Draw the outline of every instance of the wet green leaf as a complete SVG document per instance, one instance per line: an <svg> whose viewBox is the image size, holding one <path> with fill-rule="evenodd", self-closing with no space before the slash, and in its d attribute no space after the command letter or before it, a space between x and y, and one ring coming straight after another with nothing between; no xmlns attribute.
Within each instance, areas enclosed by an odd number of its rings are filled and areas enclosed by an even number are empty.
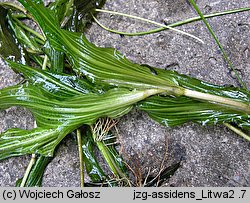
<svg viewBox="0 0 250 203"><path fill-rule="evenodd" d="M141 66L130 61L116 50L111 48L100 48L89 42L82 33L71 32L60 29L56 23L53 23L54 19L53 15L43 6L42 2L38 0L36 4L30 0L20 0L21 3L31 12L46 34L47 38L53 47L64 52L69 60L75 72L84 74L88 79L90 81L101 86L116 87L120 87L142 89L151 89L153 88L165 90L167 94L175 96L183 95L184 89L188 89L201 92L225 97L247 103L250 101L249 97L250 97L249 91L237 88L226 88L214 85L179 74L173 71L163 70L147 66Z"/></svg>
<svg viewBox="0 0 250 203"><path fill-rule="evenodd" d="M74 88L79 82L72 85L71 77L63 76L57 77L58 75L49 74L38 69L33 69L24 65L15 67L23 72L23 73L31 79L24 84L10 87L0 90L0 109L5 109L14 106L22 106L27 108L34 114L38 128L31 130L25 130L11 129L0 135L0 160L8 157L31 153L38 153L47 156L52 156L55 148L66 135L84 124L92 125L99 117L106 117L115 118L123 115L130 111L133 104L145 98L144 91L132 91L124 89L114 89L102 94L98 93L91 93L85 94L81 92L83 86L79 86L79 92ZM10 63L14 68L15 63Z"/></svg>
<svg viewBox="0 0 250 203"><path fill-rule="evenodd" d="M0 7L0 56L4 57L3 58L19 62L20 63L25 64L27 59L26 56L26 54L23 48L19 43L18 45L18 41L14 34L10 28L8 10L1 6Z"/></svg>
<svg viewBox="0 0 250 203"><path fill-rule="evenodd" d="M94 142L90 130L87 130L85 135L82 136L82 146L84 158L84 162L85 164L86 170L93 183L100 183L102 184L107 178L105 174L97 161L95 157L94 148Z"/></svg>
<svg viewBox="0 0 250 203"><path fill-rule="evenodd" d="M41 28L46 39L40 36L40 41L23 28L19 21L8 14L8 10L0 6L0 53L5 59L9 59L8 63L15 70L23 74L26 80L23 84L0 90L0 109L5 109L14 106L22 106L28 108L34 116L38 127L32 130L10 129L0 135L0 159L4 159L9 157L35 153L44 156L52 156L56 147L66 135L83 125L93 125L97 119L107 117L116 118L128 113L136 103L138 108L145 111L155 120L167 126L175 126L191 121L204 125L228 122L232 122L246 130L250 130L250 121L249 117L250 107L250 96L249 91L238 88L213 85L172 71L159 69L144 65L134 64L116 50L111 48L100 48L89 42L82 32L91 18L90 14L105 1L83 0L58 0L45 7L42 0L19 0ZM103 155L114 175L122 179L126 179L126 169L121 158L112 144L112 140L93 140L91 135L86 134L83 138L83 150L87 171L93 182L102 183L106 181L112 185L117 183L110 183L95 158L92 146L96 145ZM27 59L24 48L33 50L35 52L42 52L42 56L37 54L29 54L30 58L40 67L43 63L43 59L45 55L50 59L46 65L50 70L36 69L22 64L26 63ZM46 159L33 167L28 185L40 185L39 169L44 169ZM163 171L159 177L163 181L180 166L176 165ZM69 75L64 73L66 60L68 65L72 67L74 74ZM18 63L11 62L12 59Z"/></svg>
<svg viewBox="0 0 250 203"><path fill-rule="evenodd" d="M211 103L204 102L195 100L185 97L181 97L157 96L152 97L138 103L138 108L147 112L151 118L166 126L171 127L181 125L185 123L190 121L198 123L202 125L214 125L219 123L230 122L236 123L239 126L247 130L250 130L249 126L250 120L250 116L246 113L240 112L236 112L228 108L224 107Z"/></svg>
<svg viewBox="0 0 250 203"><path fill-rule="evenodd" d="M24 30L19 24L20 23L21 25L21 23L18 19L14 20L13 17L9 16L9 24L11 28L14 33L15 38L18 40L19 44L22 44L22 47L26 48L24 49L29 49L35 52L41 53L42 52L41 47L41 45L38 45L38 44L32 35Z"/></svg>
<svg viewBox="0 0 250 203"><path fill-rule="evenodd" d="M51 162L52 158L49 157L39 156L36 160L35 164L33 165L31 170L28 176L25 184L24 187L41 187L42 185L42 181L45 170L48 164ZM16 187L19 187L21 185L22 179L21 177L16 183Z"/></svg>
<svg viewBox="0 0 250 203"><path fill-rule="evenodd" d="M106 136L105 135L105 140L103 140L103 142L109 154L109 155L113 161L113 164L115 164L117 169L124 175L121 176L125 177L127 172L127 169L124 163L124 161L122 157L119 153L116 148L116 138L110 130Z"/></svg>

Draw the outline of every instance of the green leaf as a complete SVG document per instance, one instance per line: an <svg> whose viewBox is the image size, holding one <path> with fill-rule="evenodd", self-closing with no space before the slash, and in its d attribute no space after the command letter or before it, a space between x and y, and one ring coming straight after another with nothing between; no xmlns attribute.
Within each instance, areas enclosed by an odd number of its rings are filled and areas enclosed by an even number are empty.
<svg viewBox="0 0 250 203"><path fill-rule="evenodd" d="M116 139L111 131L110 130L106 136L105 135L105 140L103 140L104 145L110 157L113 161L112 161L115 166L119 171L118 175L120 172L122 178L126 177L127 172L127 168L124 163L124 161L122 157L119 153L116 148L116 145L113 143L116 143ZM124 179L123 181L125 181Z"/></svg>
<svg viewBox="0 0 250 203"><path fill-rule="evenodd" d="M53 47L64 52L71 63L75 72L84 74L88 79L90 81L101 86L112 86L129 88L146 89L155 88L165 90L167 94L178 96L183 95L186 89L207 93L249 103L249 91L236 88L225 88L200 81L177 73L178 72L163 70L147 66L141 66L130 61L117 51L111 48L101 48L97 47L88 41L84 35L80 33L75 33L60 29L54 22L54 17L50 13L43 5L41 0L39 5L30 0L19 0L32 14L42 28L48 39Z"/></svg>
<svg viewBox="0 0 250 203"><path fill-rule="evenodd" d="M52 156L55 148L66 135L84 124L92 125L99 117L106 117L115 118L123 115L130 111L133 104L143 99L148 96L144 91L132 91L124 89L113 89L104 93L91 93L85 94L87 90L84 81L77 81L73 76L59 75L53 74L23 65L18 65L10 61L10 64L15 70L22 71L25 76L30 79L24 84L10 87L0 90L0 109L5 109L14 106L22 106L28 108L35 117L38 128L31 130L10 130L0 135L0 160L8 157L31 153L38 153L47 156Z"/></svg>
<svg viewBox="0 0 250 203"><path fill-rule="evenodd" d="M87 130L85 135L82 136L82 146L84 158L84 161L86 168L87 173L91 179L93 183L102 183L108 179L97 161L95 157L94 150L94 141L93 141L91 132L88 130Z"/></svg>
<svg viewBox="0 0 250 203"><path fill-rule="evenodd" d="M132 63L117 51L111 48L99 48L89 42L83 34L79 33L75 33L60 29L60 27L51 11L44 7L42 1L19 0L27 10L29 10L41 27L51 45L58 51L62 51L66 54L72 65L74 70L83 74L91 81L99 85L118 86L123 87L144 89L149 88L164 87L165 85L176 86L173 80L168 77L165 78L157 77L148 68Z"/></svg>
<svg viewBox="0 0 250 203"><path fill-rule="evenodd" d="M83 32L86 26L86 24L92 20L92 15L89 14L94 10L94 9L103 5L104 1L102 0L58 0L54 2L53 2L49 5L49 9L55 14L54 16L59 23L61 27L67 30ZM51 71L53 72L62 73L64 69L64 53L60 51L58 51L49 44L48 40L45 46L45 51L48 56L49 56L51 63Z"/></svg>
<svg viewBox="0 0 250 203"><path fill-rule="evenodd" d="M182 87L186 89L190 89L199 92L206 93L214 95L221 96L226 98L230 98L240 102L249 103L250 101L250 93L248 90L237 87L229 86L221 86L213 84L200 80L193 78L183 74L179 74L178 72L170 70L164 70L151 67L151 68L155 73L157 75L162 78L167 77L171 77L172 79L177 85Z"/></svg>
<svg viewBox="0 0 250 203"><path fill-rule="evenodd" d="M51 161L52 159L49 157L39 156L32 168L28 176L25 184L24 187L41 187L42 185L42 180L45 170L47 166ZM16 186L19 187L22 181L22 179L20 179L16 182Z"/></svg>
<svg viewBox="0 0 250 203"><path fill-rule="evenodd" d="M73 12L73 6L74 1L72 0L57 0L55 1L50 3L48 7L50 10L54 12L55 16L56 17L58 22L60 22L60 24L63 24L61 23L67 19L65 18L69 19L71 16Z"/></svg>
<svg viewBox="0 0 250 203"><path fill-rule="evenodd" d="M18 40L19 44L23 44L21 45L26 49L31 49L32 51L41 53L42 52L41 47L42 49L41 45L38 45L38 44L32 35L24 30L20 25L22 23L19 20L15 19L14 20L12 16L9 16L9 24L11 28L14 33L15 38Z"/></svg>
<svg viewBox="0 0 250 203"><path fill-rule="evenodd" d="M142 94L137 92L132 92L124 90L114 90L102 95L90 94L74 97L60 101L53 98L47 98L43 91L33 86L23 85L4 89L0 91L0 109L7 108L11 106L20 106L27 107L33 114L39 127L31 131L17 130L10 130L4 133L0 137L0 160L8 157L31 153L38 153L47 156L52 156L55 148L65 136L83 124L91 124L95 122L97 118L106 116L111 117L116 117L128 112L131 108L131 105L141 99Z"/></svg>
<svg viewBox="0 0 250 203"><path fill-rule="evenodd" d="M152 119L153 119L164 125L171 127L180 125L190 121L198 123L202 125L214 125L218 123L233 122L242 128L250 130L249 125L250 121L250 117L248 114L240 112L236 112L226 107L222 107L212 103L208 103L191 99L186 97L179 97L177 98L165 96L154 96L138 103L139 109L146 111Z"/></svg>
<svg viewBox="0 0 250 203"><path fill-rule="evenodd" d="M48 57L49 55L50 63L51 63L50 66L50 71L53 73L63 73L64 71L64 62L65 64L64 60L65 56L64 53L56 50L47 43L45 46L45 52Z"/></svg>
<svg viewBox="0 0 250 203"><path fill-rule="evenodd" d="M0 160L15 156L18 156L28 154L37 153L41 154L45 156L52 156L53 154L54 148L53 144L55 143L58 136L60 132L60 129L51 129L37 128L32 130L10 129L0 135Z"/></svg>
<svg viewBox="0 0 250 203"><path fill-rule="evenodd" d="M84 160L86 167L87 172L91 179L93 183L107 184L110 186L116 186L119 184L123 184L127 185L127 179L126 175L127 169L124 163L122 158L117 151L113 143L114 138L111 132L110 132L105 136L105 140L94 140L97 135L88 127L86 131L86 134L82 137ZM107 163L110 170L115 176L113 181L105 175L103 171L95 158L94 149L95 145ZM98 124L99 127L103 127ZM99 133L105 133L104 131Z"/></svg>
<svg viewBox="0 0 250 203"><path fill-rule="evenodd" d="M59 100L76 95L89 93L92 92L102 92L102 90L98 90L94 85L85 80L80 79L75 76L61 73L62 74L51 73L51 72L35 68L8 61L8 65L13 69L16 71L21 73L32 85L37 87L43 89L43 91L47 92L48 96Z"/></svg>
<svg viewBox="0 0 250 203"><path fill-rule="evenodd" d="M58 0L52 3L51 3L49 7L52 11L56 13L56 17L58 18L61 27L67 30L81 32L83 32L87 24L91 22L92 20L92 15L89 13L94 13L94 9L102 7L105 2L105 0Z"/></svg>
<svg viewBox="0 0 250 203"><path fill-rule="evenodd" d="M91 13L95 13L94 9L99 8L101 8L104 4L106 0L74 0L74 5L77 12L76 11L76 16L75 19L77 19L76 17L80 17L80 19L78 20L78 24L76 24L76 28L75 31L82 32L84 31L84 27L85 28L87 23L91 23L93 19Z"/></svg>
<svg viewBox="0 0 250 203"><path fill-rule="evenodd" d="M27 59L26 57L26 53L25 53L23 48L19 45L17 39L13 33L9 26L9 22L8 17L9 17L8 12L4 7L0 6L0 56L4 57L3 58L19 62L25 64Z"/></svg>

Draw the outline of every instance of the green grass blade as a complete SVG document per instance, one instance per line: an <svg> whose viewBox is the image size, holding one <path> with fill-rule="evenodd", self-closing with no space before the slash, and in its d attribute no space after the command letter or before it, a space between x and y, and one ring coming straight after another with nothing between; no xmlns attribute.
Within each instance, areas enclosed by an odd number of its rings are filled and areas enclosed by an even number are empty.
<svg viewBox="0 0 250 203"><path fill-rule="evenodd" d="M189 37L193 38L202 43L204 43L201 39L193 35L183 31L177 29L154 21L147 19L131 15L130 15L123 13L112 11L99 9L95 9L95 11L100 12L109 13L113 14L127 17L132 18L149 23L155 25L162 27L164 27L171 30L183 35L189 36ZM108 31L116 33L114 32L117 32L113 30L108 28L98 21L93 14L93 18L98 25ZM120 31L119 34L122 34Z"/></svg>
<svg viewBox="0 0 250 203"><path fill-rule="evenodd" d="M179 21L174 23L169 24L168 23L168 27L159 27L159 28L154 29L146 31L136 32L132 33L119 31L117 30L106 29L117 34L119 34L129 36L139 36L144 35L151 34L166 30L170 27L177 27L183 25L201 20L202 20L200 16L196 16L198 17L194 17ZM242 12L249 11L250 9L249 7L245 8L241 8L237 9L229 10L224 11L210 14L204 15L204 18L211 18L225 15L237 13Z"/></svg>
<svg viewBox="0 0 250 203"><path fill-rule="evenodd" d="M224 123L224 125L234 132L238 135L250 142L250 136L245 133L239 129L228 123ZM250 129L249 123L248 125L248 129ZM243 127L244 129L244 124Z"/></svg>
<svg viewBox="0 0 250 203"><path fill-rule="evenodd" d="M238 81L243 88L247 89L246 85L244 83L240 77L238 73L235 69L232 63L226 53L223 47L219 41L219 40L216 35L213 31L210 25L202 13L197 5L194 0L189 0L191 4L192 4L196 11L200 16L210 33L214 39L216 43L220 49L223 55L223 56L231 69L233 70Z"/></svg>
<svg viewBox="0 0 250 203"><path fill-rule="evenodd" d="M71 96L93 92L97 92L99 90L96 88L90 83L84 80L79 79L75 76L70 75L61 73L61 74L52 73L50 72L27 66L9 61L7 61L9 66L16 71L22 74L26 80L27 79L33 86L35 86L38 88L43 87L43 90L47 92L48 96L49 97L53 97L56 99L64 99Z"/></svg>
<svg viewBox="0 0 250 203"><path fill-rule="evenodd" d="M14 32L16 37L18 40L20 44L22 44L23 47L25 47L25 49L29 49L35 52L40 53L42 52L42 47L39 45L38 44L33 37L22 28L22 23L16 19L12 19L11 16L9 22L10 26Z"/></svg>

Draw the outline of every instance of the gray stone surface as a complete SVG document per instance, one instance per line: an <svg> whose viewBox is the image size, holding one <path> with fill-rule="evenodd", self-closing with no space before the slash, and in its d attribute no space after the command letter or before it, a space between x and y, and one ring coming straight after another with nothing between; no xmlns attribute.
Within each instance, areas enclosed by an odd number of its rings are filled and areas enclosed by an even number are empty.
<svg viewBox="0 0 250 203"><path fill-rule="evenodd" d="M134 109L132 112L122 118L118 124L119 138L121 145L121 153L132 168L139 168L144 175L150 170L153 174L157 174L166 151L167 155L164 164L164 168L181 160L181 166L173 177L166 182L164 186L250 186L250 148L248 143L223 126L201 126L190 123L171 129L160 125L153 121L144 113ZM137 37L122 37L118 35L109 33L95 24L91 25L87 32L87 37L95 44L105 47L115 47L134 62L178 71L212 83L223 85L237 85L234 76L225 63L219 50L202 22L196 22L178 28L205 40L205 44L201 44L195 40L171 31L166 31L150 35ZM239 73L249 88L250 84L249 76L250 72L249 53L250 45L249 32L250 12L236 14L218 17L208 20ZM195 12L186 0L150 0L146 1L140 0L107 0L106 9L132 14L154 20L158 22L173 22L190 17L195 16ZM56 157L48 167L44 177L44 186L79 186L79 176L77 148L75 142L72 138L67 138L57 150ZM11 127L18 127L26 129L33 127L32 115L21 107L15 107L4 111L0 111L0 133ZM29 160L29 156L8 159L0 162L0 186L13 186L16 179L21 177ZM132 32L146 30L155 27L150 25L130 19L103 14L98 15L100 21L111 28ZM248 0L235 1L229 0L204 0L196 2L204 13L209 13L231 9L250 6ZM15 84L22 79L4 65L1 60L0 67L0 88Z"/></svg>

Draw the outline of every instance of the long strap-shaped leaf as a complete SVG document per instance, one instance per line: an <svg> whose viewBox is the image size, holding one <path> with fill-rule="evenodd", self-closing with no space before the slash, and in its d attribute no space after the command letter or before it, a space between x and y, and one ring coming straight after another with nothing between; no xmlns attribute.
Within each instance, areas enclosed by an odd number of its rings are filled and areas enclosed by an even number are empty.
<svg viewBox="0 0 250 203"><path fill-rule="evenodd" d="M60 134L64 134L66 132L59 132L64 128L53 129L37 128L32 130L10 129L2 134L0 136L0 160L10 157L23 155L28 154L37 153L42 154L45 156L52 156L55 148L57 146L56 141Z"/></svg>
<svg viewBox="0 0 250 203"><path fill-rule="evenodd" d="M165 78L157 77L152 73L150 69L141 66L133 63L128 60L116 50L111 48L99 48L89 42L83 34L79 33L75 33L60 29L60 28L52 11L44 7L43 2L39 0L19 0L33 16L37 21L45 34L51 45L55 48L66 53L72 64L75 71L80 72L85 75L91 80L102 85L106 84L110 85L131 87L148 88L153 88L166 85L175 86L175 83L168 77Z"/></svg>
<svg viewBox="0 0 250 203"><path fill-rule="evenodd" d="M88 93L93 93L102 92L102 90L96 87L92 84L85 80L80 79L77 77L73 75L63 74L64 73L59 74L53 73L36 68L34 68L17 63L9 61L8 60L8 64L11 68L20 73L29 81L32 85L42 89L47 92L48 96L50 96L54 98L59 100L63 99L77 95L80 95Z"/></svg>
<svg viewBox="0 0 250 203"><path fill-rule="evenodd" d="M33 69L29 67L10 63L13 68L23 73L30 80L25 84L0 90L0 109L7 108L14 105L24 106L31 110L37 121L38 128L30 131L16 130L10 130L2 134L0 138L0 147L1 159L12 156L37 152L47 156L52 154L55 147L67 134L83 124L93 124L99 117L116 117L121 116L128 112L134 104L152 95L163 93L173 96L178 96L171 102L169 97L157 97L151 98L141 103L140 107L150 113L153 118L170 126L182 123L191 120L205 123L205 119L209 119L214 122L234 121L243 126L249 125L249 92L244 90L215 86L171 72L134 64L128 60L114 49L98 48L86 40L83 34L68 32L59 28L59 24L49 9L45 8L41 0L20 0L36 19L54 48L65 53L71 61L75 71L79 71L88 77L89 81L85 83L66 75L53 74ZM112 89L106 92L101 91L104 86L109 87L116 86L124 88ZM179 122L174 118L172 104L177 105L175 112L178 116ZM196 98L191 100L182 99L182 95ZM92 82L99 88L95 92ZM210 103L198 101L196 99L207 100ZM218 115L211 118L212 112ZM202 105L197 107L192 104ZM186 118L189 111L190 117ZM217 104L223 105L218 108ZM157 108L161 102L162 106Z"/></svg>
<svg viewBox="0 0 250 203"><path fill-rule="evenodd" d="M125 114L131 109L133 104L159 92L159 90L132 91L124 89L113 89L103 94L97 93L90 93L86 94L80 91L75 90L71 80L65 80L71 78L63 74L64 80L60 80L59 75L52 75L46 72L41 72L40 70L31 68L23 65L18 68L15 63L9 63L15 66L15 69L21 70L29 80L24 84L7 88L0 90L0 109L5 109L14 106L22 106L28 108L34 114L38 128L29 131L24 130L12 129L0 135L0 159L30 153L39 153L45 156L51 156L55 148L62 139L68 134L83 124L93 124L99 117L109 117L113 118L121 116ZM80 87L85 87L83 82ZM80 80L79 82L75 84L80 84Z"/></svg>
<svg viewBox="0 0 250 203"><path fill-rule="evenodd" d="M139 103L138 106L140 109L146 111L150 117L162 124L171 127L183 124L189 121L197 122L202 125L213 125L219 123L232 122L236 123L241 127L246 130L250 130L250 117L248 114L239 112L232 111L230 108L222 107L211 103L207 103L199 101L196 101L186 97L182 97L174 98L166 96L164 97L158 96L154 96Z"/></svg>
<svg viewBox="0 0 250 203"><path fill-rule="evenodd" d="M44 6L42 1L38 0L19 0L34 17L39 24L46 36L52 46L66 54L76 72L80 72L88 77L89 80L101 86L114 86L130 88L145 89L149 89L153 88L165 90L165 93L176 96L185 96L217 103L221 105L231 106L231 108L235 110L250 113L249 100L249 93L246 91L232 88L228 89L224 92L225 89L216 87L211 85L200 82L197 85L187 78L182 82L184 77L175 72L171 72L167 71L163 74L155 74L156 69L138 65L131 62L114 49L108 48L99 48L89 42L83 34L79 33L75 33L60 29L52 12ZM224 97L227 97L231 99L225 99ZM191 85L187 84L191 81ZM239 102L234 100L239 100Z"/></svg>
<svg viewBox="0 0 250 203"><path fill-rule="evenodd" d="M2 57L13 59L21 63L26 63L27 58L26 55L26 54L22 48L18 43L17 45L17 37L14 36L12 31L9 27L9 25L7 21L8 14L8 10L7 10L1 6L0 7L0 52Z"/></svg>

